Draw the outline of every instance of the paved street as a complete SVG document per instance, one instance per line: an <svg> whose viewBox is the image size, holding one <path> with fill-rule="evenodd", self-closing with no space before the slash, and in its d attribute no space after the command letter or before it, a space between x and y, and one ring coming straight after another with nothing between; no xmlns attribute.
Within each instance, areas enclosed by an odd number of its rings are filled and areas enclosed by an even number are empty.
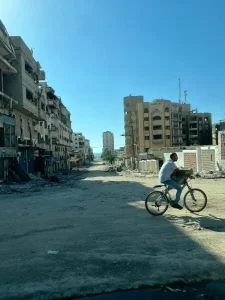
<svg viewBox="0 0 225 300"><path fill-rule="evenodd" d="M146 212L143 201L151 186L157 183L157 179L126 177L103 171L104 166L100 164L94 164L83 180L78 180L75 186L67 187L60 185L45 188L34 193L28 193L0 196L0 299L51 299L75 295L82 295L134 288L145 285L167 284L176 281L192 281L225 279L225 233L225 201L224 179L208 180L199 179L193 182L194 186L201 188L208 194L209 203L205 211L196 216L184 210L180 212L171 208L161 217L153 217Z"/></svg>

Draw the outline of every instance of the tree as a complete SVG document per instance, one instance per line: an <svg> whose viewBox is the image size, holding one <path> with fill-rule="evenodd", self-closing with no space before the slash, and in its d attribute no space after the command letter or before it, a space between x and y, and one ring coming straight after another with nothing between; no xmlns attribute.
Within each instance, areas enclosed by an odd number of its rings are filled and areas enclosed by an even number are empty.
<svg viewBox="0 0 225 300"><path fill-rule="evenodd" d="M94 160L94 156L91 148L89 147L88 151L87 158L89 161L93 161Z"/></svg>
<svg viewBox="0 0 225 300"><path fill-rule="evenodd" d="M111 165L116 159L116 155L115 153L108 150L109 149L104 149L102 153L101 157L104 161L108 161Z"/></svg>

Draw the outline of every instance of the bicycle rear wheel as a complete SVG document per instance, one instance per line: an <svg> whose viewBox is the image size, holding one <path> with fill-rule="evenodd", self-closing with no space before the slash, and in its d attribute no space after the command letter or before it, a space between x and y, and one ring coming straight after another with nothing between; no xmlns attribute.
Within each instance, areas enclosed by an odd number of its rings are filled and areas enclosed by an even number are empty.
<svg viewBox="0 0 225 300"><path fill-rule="evenodd" d="M167 197L161 192L159 191L153 191L146 197L145 204L146 210L151 214L155 216L158 216L164 214L168 208L169 204Z"/></svg>
<svg viewBox="0 0 225 300"><path fill-rule="evenodd" d="M203 210L206 206L207 204L207 197L205 193L200 189L193 188L195 189L191 189L185 194L184 199L184 204L187 209L191 212L199 212Z"/></svg>

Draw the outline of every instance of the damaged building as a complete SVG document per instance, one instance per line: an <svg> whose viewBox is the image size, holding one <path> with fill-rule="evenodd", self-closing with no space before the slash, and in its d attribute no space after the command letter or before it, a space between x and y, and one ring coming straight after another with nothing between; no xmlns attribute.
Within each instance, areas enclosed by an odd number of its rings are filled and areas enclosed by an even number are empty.
<svg viewBox="0 0 225 300"><path fill-rule="evenodd" d="M16 140L15 130L16 126L16 122L15 118L13 114L13 106L17 105L17 101L12 97L11 93L7 88L6 81L12 76L17 73L17 71L13 64L16 58L15 52L13 47L12 42L2 22L0 20L0 178L7 177L8 164L15 158L17 153L16 148L17 145Z"/></svg>
<svg viewBox="0 0 225 300"><path fill-rule="evenodd" d="M72 140L71 135L72 135L70 113L63 103L61 98L55 95L55 90L45 82L45 73L42 69L40 63L33 58L33 50L28 47L20 36L9 36L3 23L0 20L0 178L6 178L9 163L14 159L18 161L23 170L28 173L40 172L40 162L37 158L42 158L44 167L46 161L51 157L55 157L55 169L64 168L69 158L69 153Z"/></svg>

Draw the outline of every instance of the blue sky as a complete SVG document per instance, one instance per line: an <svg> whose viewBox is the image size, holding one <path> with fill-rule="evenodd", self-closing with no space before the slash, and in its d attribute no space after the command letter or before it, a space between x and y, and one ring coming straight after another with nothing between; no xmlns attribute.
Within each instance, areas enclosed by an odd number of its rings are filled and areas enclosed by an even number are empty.
<svg viewBox="0 0 225 300"><path fill-rule="evenodd" d="M40 62L47 75L47 81L63 99L72 116L72 126L74 131L82 131L86 137L90 139L95 152L100 152L102 145L102 132L108 130L114 132L116 145L124 145L124 138L119 136L123 131L123 97L130 94L135 95L144 95L146 101L150 101L155 98L178 100L178 78L181 78L182 90L188 90L188 102L200 111L212 112L214 122L225 117L225 1L221 0L154 0L64 0L0 0L0 16L10 35L20 35L28 46L35 48L34 53L35 58Z"/></svg>

